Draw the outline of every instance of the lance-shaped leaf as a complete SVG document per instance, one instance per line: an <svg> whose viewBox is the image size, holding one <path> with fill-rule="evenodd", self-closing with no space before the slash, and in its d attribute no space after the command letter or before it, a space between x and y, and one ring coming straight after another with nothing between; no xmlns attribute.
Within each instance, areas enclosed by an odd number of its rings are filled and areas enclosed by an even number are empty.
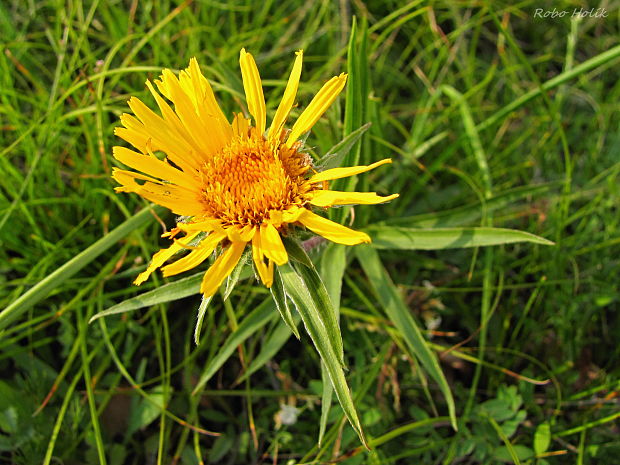
<svg viewBox="0 0 620 465"><path fill-rule="evenodd" d="M251 267L247 266L249 262L250 251L248 251L243 254L241 258L231 273L228 277L226 283L226 288L223 296L223 300L227 300L230 295L239 281L244 280L248 278L253 275Z"/></svg>
<svg viewBox="0 0 620 465"><path fill-rule="evenodd" d="M344 158L348 155L351 150L361 137L370 127L372 123L367 123L365 124L349 134L341 141L332 147L316 164L317 171L322 171L337 167L342 166Z"/></svg>
<svg viewBox="0 0 620 465"><path fill-rule="evenodd" d="M546 239L527 232L503 228L483 227L448 228L421 229L387 226L372 226L365 230L370 236L372 240L372 246L377 249L433 250L453 248L465 248L506 244L520 242L527 242L545 245L553 245L554 243Z"/></svg>
<svg viewBox="0 0 620 465"><path fill-rule="evenodd" d="M206 297L206 299L203 295L198 311L197 320L194 333L194 341L196 345L200 345L199 344L200 335L203 322L208 306L212 299L212 296Z"/></svg>
<svg viewBox="0 0 620 465"><path fill-rule="evenodd" d="M285 247L290 258L309 267L314 267L312 260L308 256L306 252L299 242L299 241L294 239L290 237L283 237L282 241Z"/></svg>
<svg viewBox="0 0 620 465"><path fill-rule="evenodd" d="M338 349L333 340L333 335L330 335L324 323L321 313L317 307L318 303L313 300L309 287L300 274L289 264L278 267L278 271L281 275L285 290L295 305L316 348L326 369L341 406L350 423L358 435L363 444L367 445L363 430L347 384L340 358L337 353Z"/></svg>
<svg viewBox="0 0 620 465"><path fill-rule="evenodd" d="M145 292L134 297L125 300L96 314L90 319L89 323L99 318L115 314L123 313L146 307L177 300L197 294L200 288L200 283L204 273L198 273L193 275L179 280L175 282L163 285L153 290Z"/></svg>
<svg viewBox="0 0 620 465"><path fill-rule="evenodd" d="M346 267L346 247L340 244L330 244L325 250L322 255L320 265L320 274L324 283L331 300L337 322L339 319L339 313L343 275ZM328 419L332 401L333 388L332 388L325 365L322 362L321 367L323 386L321 405L321 412L318 443L321 445L326 431Z"/></svg>
<svg viewBox="0 0 620 465"><path fill-rule="evenodd" d="M279 274L275 272L273 285L270 289L273 298L276 304L276 306L283 320L298 340L301 338L298 331L296 322L294 320L288 305L287 298L283 286L282 280Z"/></svg>
<svg viewBox="0 0 620 465"><path fill-rule="evenodd" d="M287 251L295 244L297 244L296 254L301 254L300 261L295 268L296 272L300 275L320 316L321 320L327 331L328 335L341 364L344 366L344 356L342 338L336 312L331 299L325 286L315 267L303 248L294 239L286 243Z"/></svg>

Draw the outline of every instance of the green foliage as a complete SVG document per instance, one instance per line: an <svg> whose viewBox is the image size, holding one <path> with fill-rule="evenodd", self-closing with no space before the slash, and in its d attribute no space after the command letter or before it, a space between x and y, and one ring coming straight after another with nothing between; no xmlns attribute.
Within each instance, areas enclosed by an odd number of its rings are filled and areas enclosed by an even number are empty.
<svg viewBox="0 0 620 465"><path fill-rule="evenodd" d="M618 307L620 134L618 64L618 2L606 2L606 18L535 18L536 3L369 0L365 2L170 2L27 2L12 0L0 3L0 366L0 463L85 463L130 464L268 463L518 463L535 465L614 463L620 453L615 426L620 415L614 395L620 388ZM166 67L180 69L196 55L227 115L243 106L243 89L237 62L241 46L254 53L264 81L269 117L281 99L295 49L304 49L305 61L294 120L327 78L348 71L347 91L314 127L306 142L318 168L369 163L390 156L394 163L358 177L333 182L332 188L400 194L400 198L381 206L329 209L327 216L371 234L373 245L346 247L325 244L305 234L285 240L291 263L280 269L272 292L257 284L249 260L243 259L219 294L204 303L197 294L203 272L165 281L156 273L138 290L130 284L161 244L162 222L171 226L173 216L134 197L113 192L111 147L122 143L112 133L132 94L153 103L143 83ZM572 12L576 5L562 0L551 7ZM370 451L360 444L363 429Z"/></svg>

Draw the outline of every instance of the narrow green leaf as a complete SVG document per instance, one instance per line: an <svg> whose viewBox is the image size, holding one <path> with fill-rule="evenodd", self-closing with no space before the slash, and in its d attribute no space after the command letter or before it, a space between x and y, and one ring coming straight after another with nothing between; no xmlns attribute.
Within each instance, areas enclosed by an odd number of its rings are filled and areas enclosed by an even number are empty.
<svg viewBox="0 0 620 465"><path fill-rule="evenodd" d="M367 43L368 35L365 18L362 18L361 25L358 26L357 20L354 16L347 51L347 63L348 79L346 91L346 97L343 136L349 136L366 121L366 108L369 92L369 70L367 52ZM342 161L344 166L354 166L359 164L361 151L361 135ZM357 175L351 177L335 180L332 186L332 190L354 191L357 181ZM330 210L330 218L341 224L349 213L352 207Z"/></svg>
<svg viewBox="0 0 620 465"><path fill-rule="evenodd" d="M342 282L346 264L346 247L340 244L330 243L322 254L319 268L320 274L333 306L336 317L338 317L340 305Z"/></svg>
<svg viewBox="0 0 620 465"><path fill-rule="evenodd" d="M64 282L74 275L108 249L135 230L155 219L153 214L162 214L165 210L158 206L149 206L127 220L53 272L22 295L0 313L0 330L7 327L14 320L48 295L50 291L58 287Z"/></svg>
<svg viewBox="0 0 620 465"><path fill-rule="evenodd" d="M527 242L544 245L554 245L553 242L539 236L523 231L501 228L484 227L420 229L377 225L371 226L365 230L372 238L372 247L379 249L435 250L453 248L463 248L498 245L521 242Z"/></svg>
<svg viewBox="0 0 620 465"><path fill-rule="evenodd" d="M126 300L100 312L95 315L90 319L89 323L106 316L123 313L130 311L159 304L173 301L193 295L198 294L200 289L200 284L204 273L198 273L187 277L161 286L157 288Z"/></svg>
<svg viewBox="0 0 620 465"><path fill-rule="evenodd" d="M344 371L334 346L322 321L321 316L310 294L308 287L301 277L290 265L290 263L279 267L277 271L281 274L286 292L294 303L315 346L321 358L324 363L341 406L350 423L358 435L362 443L367 446L366 439L345 378Z"/></svg>
<svg viewBox="0 0 620 465"><path fill-rule="evenodd" d="M288 254L290 258L309 267L314 267L313 263L299 242L299 241L290 237L283 237L282 239Z"/></svg>
<svg viewBox="0 0 620 465"><path fill-rule="evenodd" d="M295 269L305 284L312 300L320 316L321 321L325 328L336 353L343 367L344 365L344 353L341 333L337 315L327 290L320 276L309 258L302 249L299 250L307 256L303 263L309 262L312 266L307 266L301 263L296 266Z"/></svg>
<svg viewBox="0 0 620 465"><path fill-rule="evenodd" d="M284 290L282 281L279 273L274 273L274 281L272 286L270 289L272 296L276 304L276 306L283 320L298 340L301 338L287 302L287 298Z"/></svg>
<svg viewBox="0 0 620 465"><path fill-rule="evenodd" d="M333 387L329 378L329 374L324 362L321 362L322 391L321 408L321 414L319 428L318 446L321 446L327 427L327 422L331 406L333 394Z"/></svg>
<svg viewBox="0 0 620 465"><path fill-rule="evenodd" d="M347 52L347 64L348 80L346 90L346 98L344 122L344 131L345 135L350 134L355 127L359 127L360 123L364 117L363 113L364 101L362 97L361 81L359 75L359 59L357 47L358 40L358 33L357 18L353 16ZM355 157L355 152L351 156Z"/></svg>
<svg viewBox="0 0 620 465"><path fill-rule="evenodd" d="M444 376L438 361L428 344L417 324L380 260L378 253L369 246L356 246L356 254L371 286L388 316L400 333L410 350L412 355L417 358L428 373L437 383L446 400L453 428L457 429L454 400L448 384Z"/></svg>
<svg viewBox="0 0 620 465"><path fill-rule="evenodd" d="M337 320L339 319L339 310L340 306L342 282L346 264L346 250L345 246L333 243L329 245L322 254L320 264L320 274L330 297ZM331 408L333 389L332 385L328 380L328 374L326 368L322 362L321 369L323 384L321 407L321 413L318 442L320 446L324 437L327 426L328 415Z"/></svg>
<svg viewBox="0 0 620 465"><path fill-rule="evenodd" d="M343 139L329 150L316 164L317 170L322 171L341 166L345 157L349 154L351 150L360 139L365 132L370 128L371 123L367 123L365 124L349 134Z"/></svg>
<svg viewBox="0 0 620 465"><path fill-rule="evenodd" d="M199 345L199 340L203 322L208 306L212 299L212 295L206 298L203 295L198 311L197 320L194 333L194 341L196 345Z"/></svg>
<svg viewBox="0 0 620 465"><path fill-rule="evenodd" d="M224 291L223 300L227 300L230 295L234 289L239 280L243 280L249 278L252 274L251 267L247 267L249 261L250 251L246 251L242 256L233 270L227 279L225 293Z"/></svg>
<svg viewBox="0 0 620 465"><path fill-rule="evenodd" d="M262 327L275 318L277 314L274 310L274 304L271 299L267 299L246 316L236 329L227 339L214 357L208 364L192 394L194 395L203 388L209 380L234 352L237 347L253 334L260 330Z"/></svg>

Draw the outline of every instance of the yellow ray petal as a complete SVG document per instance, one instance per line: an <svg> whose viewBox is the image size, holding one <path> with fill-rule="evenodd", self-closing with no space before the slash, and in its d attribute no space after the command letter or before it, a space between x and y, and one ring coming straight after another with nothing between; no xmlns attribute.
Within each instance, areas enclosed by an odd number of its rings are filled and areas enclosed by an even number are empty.
<svg viewBox="0 0 620 465"><path fill-rule="evenodd" d="M247 138L248 136L249 124L249 120L244 117L242 113L236 113L234 117L232 125L233 131L233 135L238 137Z"/></svg>
<svg viewBox="0 0 620 465"><path fill-rule="evenodd" d="M385 159L369 165L364 165L349 167L333 168L318 173L312 176L308 181L310 183L316 183L356 175L370 170L387 163L392 163L392 159Z"/></svg>
<svg viewBox="0 0 620 465"><path fill-rule="evenodd" d="M179 186L171 184L164 184L150 177L134 172L113 168L112 177L122 185L114 189L118 192L134 192L148 200L168 208L176 214L186 216L191 216L200 215L203 211L200 202L196 202L196 194ZM147 181L143 184L137 184L136 179Z"/></svg>
<svg viewBox="0 0 620 465"><path fill-rule="evenodd" d="M120 121L126 127L118 127L114 128L114 134L120 137L128 142L143 153L146 153L146 146L149 141L153 150L157 149L153 143L152 139L147 132L143 124L136 118L132 115L123 112L120 117Z"/></svg>
<svg viewBox="0 0 620 465"><path fill-rule="evenodd" d="M296 206L293 206L282 212L282 222L288 223L292 223L297 221L299 217L305 210L305 208L301 208Z"/></svg>
<svg viewBox="0 0 620 465"><path fill-rule="evenodd" d="M130 98L128 104L132 111L138 118L142 124L142 128L152 139L166 143L170 138L174 145L180 145L180 150L185 151L191 151L192 145L197 149L198 147L188 134L186 130L167 103L157 95L156 99L160 105L160 109L165 118L161 117L154 112L139 99L135 97ZM139 128L134 125L135 130ZM149 87L148 81L146 86Z"/></svg>
<svg viewBox="0 0 620 465"><path fill-rule="evenodd" d="M220 125L222 134L228 141L232 135L232 128L224 113L219 105L209 82L202 73L195 57L190 59L190 65L187 69L187 72L191 78L195 89L199 91L198 107L201 114L208 115L216 118Z"/></svg>
<svg viewBox="0 0 620 465"><path fill-rule="evenodd" d="M113 156L122 163L128 166L151 176L174 183L174 184L181 185L189 189L200 189L200 182L198 178L177 169L165 162L158 159L151 155L143 155L123 147L115 146L113 149Z"/></svg>
<svg viewBox="0 0 620 465"><path fill-rule="evenodd" d="M122 113L120 116L120 121L126 128L131 129L140 130L140 131L144 130L144 124L140 121L134 116L128 113Z"/></svg>
<svg viewBox="0 0 620 465"><path fill-rule="evenodd" d="M371 243L370 237L365 233L353 230L332 221L315 214L306 209L303 214L299 217L299 221L307 228L331 241L341 244L348 245L355 245L361 243Z"/></svg>
<svg viewBox="0 0 620 465"><path fill-rule="evenodd" d="M147 87L155 99L164 119L170 127L170 134L155 134L158 139L165 139L167 149L165 151L172 161L180 166L185 172L186 170L182 163L188 163L188 158L192 165L200 165L202 161L198 155L201 151L200 147L192 137L178 116L170 106L159 94L155 89L151 82L147 79L146 83Z"/></svg>
<svg viewBox="0 0 620 465"><path fill-rule="evenodd" d="M166 277L178 274L196 267L209 257L221 240L226 237L226 233L219 233L215 232L210 234L204 239L202 241L196 249L191 251L188 255L173 263L162 268L163 276Z"/></svg>
<svg viewBox="0 0 620 465"><path fill-rule="evenodd" d="M114 135L118 136L129 143L141 152L145 154L147 150L146 147L147 143L151 143L152 150L158 150L153 145L151 138L146 134L144 130L137 130L132 128L124 127L114 127ZM121 120L122 120L125 115L121 115Z"/></svg>
<svg viewBox="0 0 620 465"><path fill-rule="evenodd" d="M303 51L301 50L296 53L296 57L283 97L277 110L269 130L268 139L273 140L278 140L282 129L294 103L299 84L302 67Z"/></svg>
<svg viewBox="0 0 620 465"><path fill-rule="evenodd" d="M389 201L399 196L399 194L391 194L393 195L383 197L378 195L374 192L348 192L325 190L310 191L306 196L312 205L323 207L335 205L354 205L358 204L365 205L377 204Z"/></svg>
<svg viewBox="0 0 620 465"><path fill-rule="evenodd" d="M137 98L131 98L128 103L134 114L141 120L139 121L130 115L121 117L121 121L126 127L138 133L143 137L128 141L141 151L146 153L146 146L149 141L153 150L163 150L172 161L181 167L186 172L189 165L194 170L199 169L201 163L200 159L196 154L200 151L199 147L193 140L172 109L153 90L152 92L156 99L164 116L163 120ZM150 83L147 81L147 87L151 88Z"/></svg>
<svg viewBox="0 0 620 465"><path fill-rule="evenodd" d="M249 112L253 117L255 121L255 126L258 130L260 136L265 132L266 124L266 110L264 96L260 76L254 58L242 48L240 55L240 64L244 89Z"/></svg>
<svg viewBox="0 0 620 465"><path fill-rule="evenodd" d="M205 77L203 76L196 59L191 58L189 67L179 73L179 82L183 90L190 99L193 105L198 117L202 119L204 125L211 129L210 137L217 139L221 145L226 144L232 136L232 130L229 123L225 117L218 104L211 88Z"/></svg>
<svg viewBox="0 0 620 465"><path fill-rule="evenodd" d="M115 189L121 192L136 192L143 188L174 198L192 202L196 201L196 193L193 189L178 185L161 181L145 174L121 169L117 168L113 168L112 177L124 186ZM147 181L139 185L135 180Z"/></svg>
<svg viewBox="0 0 620 465"><path fill-rule="evenodd" d="M252 240L252 253L254 262L260 278L264 285L269 288L273 285L273 262L269 260L269 266L264 263L264 252L261 246L261 235L260 230L257 230Z"/></svg>
<svg viewBox="0 0 620 465"><path fill-rule="evenodd" d="M343 73L338 76L334 77L327 82L320 90L299 117L293 126L285 145L289 147L298 139L300 135L310 130L313 126L329 107L343 89L347 79L347 75Z"/></svg>
<svg viewBox="0 0 620 465"><path fill-rule="evenodd" d="M201 292L206 297L212 296L217 290L224 280L232 271L237 264L245 248L246 244L245 242L233 242L227 249L213 264L207 271L204 276L201 285Z"/></svg>
<svg viewBox="0 0 620 465"><path fill-rule="evenodd" d="M154 254L149 265L146 270L138 275L134 282L135 285L140 285L149 277L151 273L161 266L176 253L184 249L183 246L187 246L198 234L198 232L187 236L175 242L173 245Z"/></svg>
<svg viewBox="0 0 620 465"><path fill-rule="evenodd" d="M164 120L168 123L169 127L189 145L195 145L195 143L192 139L187 130L178 116L170 106L159 94L155 89L151 82L148 79L145 83L152 95L155 99L162 114Z"/></svg>
<svg viewBox="0 0 620 465"><path fill-rule="evenodd" d="M225 142L219 138L213 137L204 137L205 134L211 134L215 135L212 126L206 123L197 114L195 108L190 98L183 89L177 77L168 68L162 71L162 78L166 85L175 106L175 111L195 144L200 148L203 157L208 157L209 154L217 152Z"/></svg>
<svg viewBox="0 0 620 465"><path fill-rule="evenodd" d="M164 134L168 132L169 128L163 118L159 116L140 100L136 97L131 97L128 102L127 102L132 111L149 130L156 134Z"/></svg>
<svg viewBox="0 0 620 465"><path fill-rule="evenodd" d="M187 223L177 223L177 227L178 229L187 233L198 231L202 232L206 232L215 231L222 232L224 231L221 224L221 221L217 219L208 219L206 220Z"/></svg>
<svg viewBox="0 0 620 465"><path fill-rule="evenodd" d="M261 239L261 247L265 255L272 260L278 265L282 265L288 262L288 255L277 229L271 224L266 224L262 224L260 229Z"/></svg>
<svg viewBox="0 0 620 465"><path fill-rule="evenodd" d="M234 226L226 228L225 231L228 237L231 242L247 242L251 241L256 231L256 227L252 225L247 225L245 226Z"/></svg>

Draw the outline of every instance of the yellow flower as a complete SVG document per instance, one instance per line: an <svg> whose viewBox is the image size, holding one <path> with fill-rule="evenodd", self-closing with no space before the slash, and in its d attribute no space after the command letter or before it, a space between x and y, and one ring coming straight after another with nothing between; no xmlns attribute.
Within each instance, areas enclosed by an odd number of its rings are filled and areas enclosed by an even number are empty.
<svg viewBox="0 0 620 465"><path fill-rule="evenodd" d="M205 274L200 291L207 297L213 295L238 262L246 246L251 243L253 260L260 279L268 287L272 286L274 264L283 266L289 259L281 238L290 224L301 225L334 242L350 245L371 241L367 234L349 229L312 212L311 206L323 207L348 204L375 204L391 200L399 195L382 197L370 192L340 192L327 189L327 181L358 174L392 161L388 159L366 166L328 169L317 173L298 138L311 129L343 89L347 76L342 74L329 80L300 115L289 132L283 127L294 103L300 78L303 52L298 52L281 102L266 133L266 109L260 76L252 55L241 49L240 63L247 104L254 126L240 113L236 113L231 124L220 108L209 83L203 75L195 58L191 58L189 67L177 76L166 68L155 83L159 93L149 80L145 83L159 106L161 117L133 96L128 103L135 116L124 114L120 118L124 127L116 128L115 134L134 146L140 153L121 146L114 147L114 158L143 174L114 168L113 177L121 185L116 192L133 192L181 216L175 228L164 235L175 240L171 246L156 253L147 269L136 278L135 285L144 282L153 271L162 266L163 276L171 276L198 266L221 245L222 252ZM168 259L186 248L190 253L173 263L163 266ZM163 152L167 158L156 157L153 152ZM175 104L173 109L161 95Z"/></svg>

